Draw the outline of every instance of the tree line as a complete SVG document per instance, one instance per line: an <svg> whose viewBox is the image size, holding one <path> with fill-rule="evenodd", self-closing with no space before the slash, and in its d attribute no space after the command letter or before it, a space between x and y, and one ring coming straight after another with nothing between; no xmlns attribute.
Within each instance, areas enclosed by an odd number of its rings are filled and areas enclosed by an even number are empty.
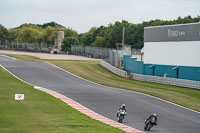
<svg viewBox="0 0 200 133"><path fill-rule="evenodd" d="M153 26L168 25L181 24L199 22L200 20L200 16L199 16L192 18L191 16L187 16L183 18L179 17L175 20L157 20L145 21L139 24L128 23L130 22L123 20L122 21L122 22L117 21L113 24L109 24L108 26L101 26L96 28L96 27L91 28L87 33L79 34L78 40L79 39L81 44L90 46L105 47L111 48L115 48L118 46L115 44L120 43L122 43L122 37L123 27L125 27L125 34L124 43L132 46L132 48L139 49L143 48L144 42L144 27Z"/></svg>
<svg viewBox="0 0 200 133"><path fill-rule="evenodd" d="M54 41L57 36L57 24L53 22L50 23L41 25L29 24L23 24L18 27L9 29L8 30L0 24L0 40L2 44L5 44L6 42L10 43L8 42L28 43L39 43L54 44Z"/></svg>
<svg viewBox="0 0 200 133"><path fill-rule="evenodd" d="M117 21L113 24L109 24L108 26L92 27L88 32L77 34L79 33L70 28L66 28L64 32L65 32L64 41L63 40L62 50L70 50L71 45L80 45L97 47L116 48L118 43L122 43L122 30L124 26L125 28L125 34L124 43L132 46L132 48L139 49L143 48L144 41L143 43L143 41L144 27L153 26L168 25L181 24L199 22L200 20L200 16L199 16L192 18L191 16L187 16L183 18L179 17L175 20L158 20L145 21L139 24L134 24L124 20L120 21L122 22ZM60 25L54 22L49 22L51 23L46 23L41 25L29 24L24 24L16 28L6 29L5 27L0 24L0 39L1 43L5 43L6 41L10 42L31 43L39 43L54 44L54 42L57 36L57 27L63 25Z"/></svg>

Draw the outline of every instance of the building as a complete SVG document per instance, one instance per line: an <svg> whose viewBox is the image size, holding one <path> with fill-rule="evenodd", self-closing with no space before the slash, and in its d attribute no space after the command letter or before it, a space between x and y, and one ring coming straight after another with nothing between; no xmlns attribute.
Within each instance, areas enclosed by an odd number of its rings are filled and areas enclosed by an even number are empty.
<svg viewBox="0 0 200 133"><path fill-rule="evenodd" d="M147 64L155 64L168 65L189 66L200 67L200 60L197 58L200 58L200 23L192 23L188 24L172 25L167 26L163 26L145 27L144 30L144 63Z"/></svg>
<svg viewBox="0 0 200 133"><path fill-rule="evenodd" d="M200 27L200 23L191 23L187 24L180 24L174 25L160 26L144 27L144 46L143 50L144 54L144 60L139 62L133 58L127 59L130 57L125 57L124 56L125 60L132 60L127 62L126 62L124 69L130 72L148 75L164 77L176 78L192 80L200 81Z"/></svg>

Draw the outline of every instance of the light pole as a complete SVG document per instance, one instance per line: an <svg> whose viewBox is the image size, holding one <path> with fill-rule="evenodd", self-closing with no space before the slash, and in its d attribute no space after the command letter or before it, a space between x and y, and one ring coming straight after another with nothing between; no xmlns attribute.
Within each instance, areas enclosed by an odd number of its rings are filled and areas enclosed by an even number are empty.
<svg viewBox="0 0 200 133"><path fill-rule="evenodd" d="M122 45L124 45L124 37L125 31L125 27L123 27L123 31L122 38Z"/></svg>

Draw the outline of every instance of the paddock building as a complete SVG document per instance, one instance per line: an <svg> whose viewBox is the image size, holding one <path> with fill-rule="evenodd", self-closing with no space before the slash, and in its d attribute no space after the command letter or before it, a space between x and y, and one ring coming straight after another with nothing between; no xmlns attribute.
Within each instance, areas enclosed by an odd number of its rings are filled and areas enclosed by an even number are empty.
<svg viewBox="0 0 200 133"><path fill-rule="evenodd" d="M175 78L184 79L200 81L200 23L191 23L187 24L180 24L174 25L160 26L144 27L144 47L142 50L144 53L143 61L137 61L137 59L130 56L124 56L124 70L133 73L148 75Z"/></svg>

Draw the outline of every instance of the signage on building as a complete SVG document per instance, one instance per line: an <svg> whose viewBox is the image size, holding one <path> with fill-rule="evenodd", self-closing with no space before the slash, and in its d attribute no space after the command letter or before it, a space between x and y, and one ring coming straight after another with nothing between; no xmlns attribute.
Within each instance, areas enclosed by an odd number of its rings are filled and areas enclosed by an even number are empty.
<svg viewBox="0 0 200 133"><path fill-rule="evenodd" d="M183 31L171 31L169 28L168 30L168 37L172 37L185 36L185 32Z"/></svg>
<svg viewBox="0 0 200 133"><path fill-rule="evenodd" d="M186 24L167 26L163 26L145 27L144 30L144 42L160 42L177 41L200 41L200 23L193 23L191 24Z"/></svg>

